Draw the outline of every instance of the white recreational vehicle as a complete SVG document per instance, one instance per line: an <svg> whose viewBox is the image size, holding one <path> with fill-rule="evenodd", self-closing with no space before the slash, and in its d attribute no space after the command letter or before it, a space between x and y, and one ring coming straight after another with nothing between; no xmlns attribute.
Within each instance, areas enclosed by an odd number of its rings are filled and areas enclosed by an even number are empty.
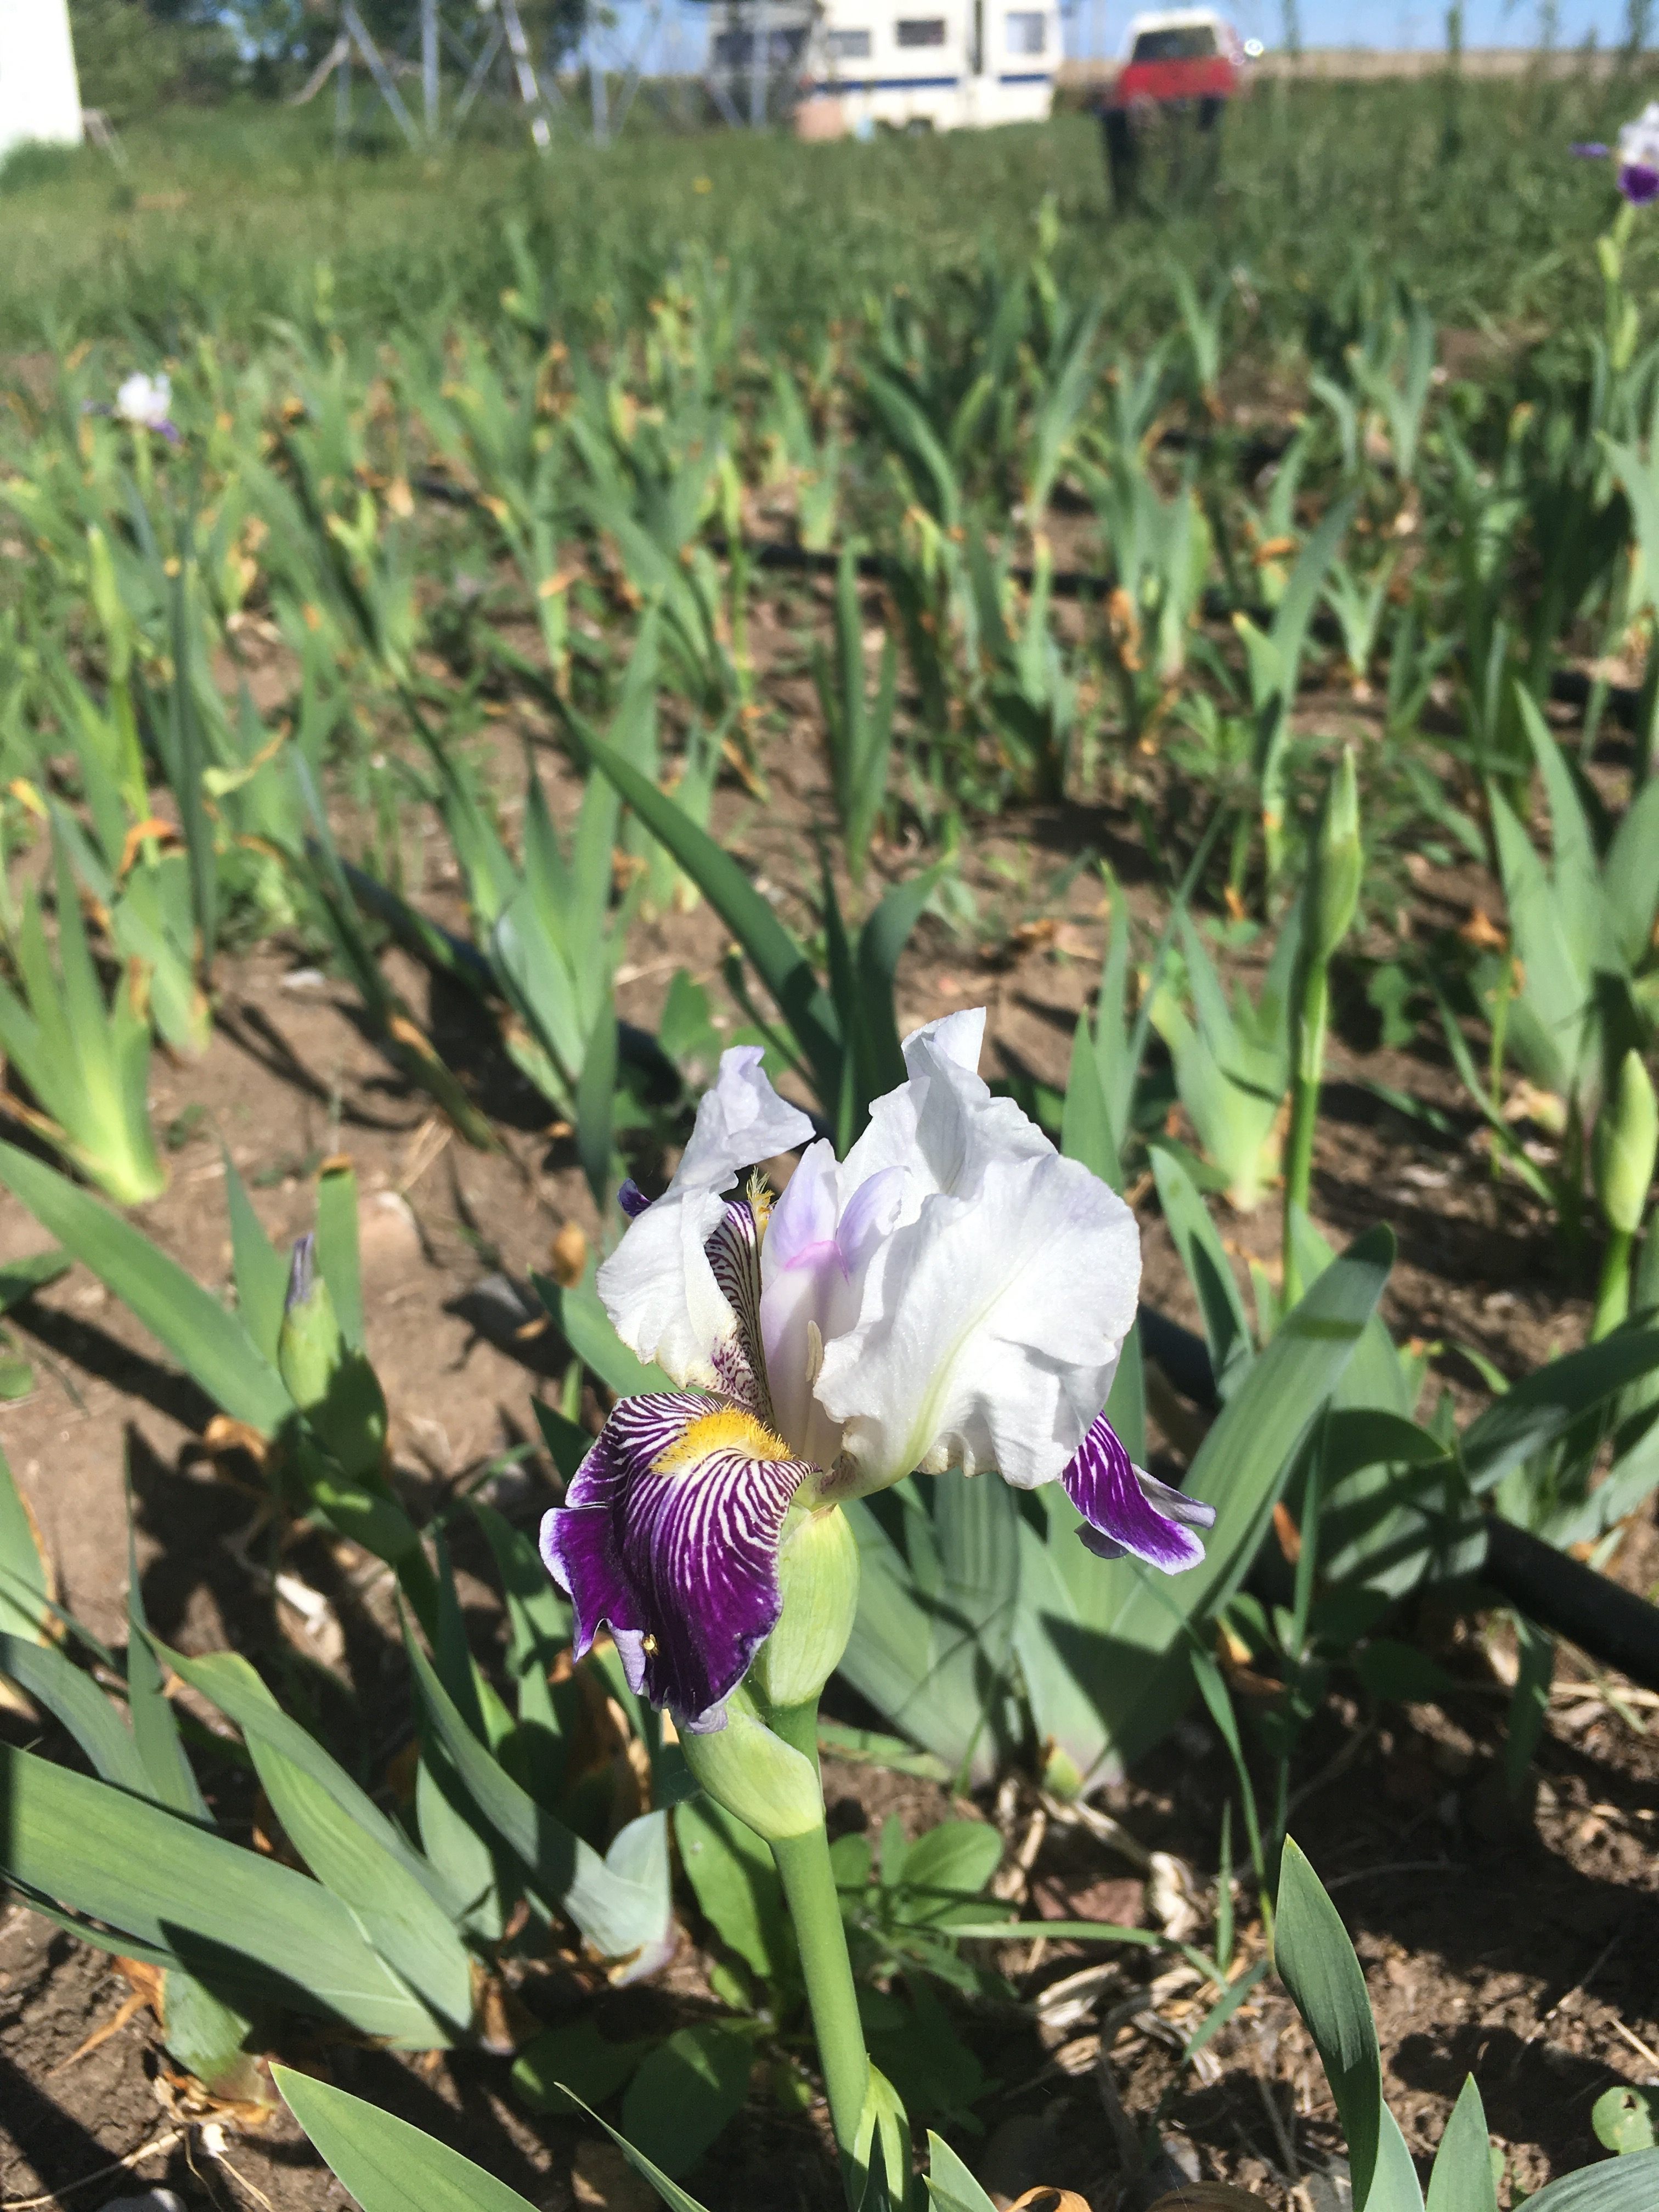
<svg viewBox="0 0 1659 2212"><path fill-rule="evenodd" d="M818 5L732 0L711 9L711 75L724 79L732 106L744 108L746 84L787 72L793 82L794 128L803 138L864 136L878 127L906 131L968 128L1048 118L1062 53L1058 0L821 0Z"/></svg>

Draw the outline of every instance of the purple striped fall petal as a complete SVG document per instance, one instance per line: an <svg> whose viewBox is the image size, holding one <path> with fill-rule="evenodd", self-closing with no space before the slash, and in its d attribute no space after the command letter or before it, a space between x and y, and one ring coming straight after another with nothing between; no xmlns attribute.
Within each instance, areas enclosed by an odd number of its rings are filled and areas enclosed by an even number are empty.
<svg viewBox="0 0 1659 2212"><path fill-rule="evenodd" d="M695 1732L724 1726L723 1705L779 1618L778 1551L785 1516L811 1469L789 1456L787 1445L746 1410L726 1400L661 1392L621 1401L570 1483L565 1504L545 1516L541 1532L543 1559L575 1605L577 1657L608 1624L631 1686Z"/></svg>
<svg viewBox="0 0 1659 2212"><path fill-rule="evenodd" d="M1212 1526L1216 1510L1159 1482L1136 1467L1103 1413L1091 1425L1082 1443L1060 1478L1067 1496L1086 1524L1079 1535L1085 1548L1105 1559L1129 1553L1170 1573L1195 1565L1203 1558L1203 1543L1192 1531Z"/></svg>

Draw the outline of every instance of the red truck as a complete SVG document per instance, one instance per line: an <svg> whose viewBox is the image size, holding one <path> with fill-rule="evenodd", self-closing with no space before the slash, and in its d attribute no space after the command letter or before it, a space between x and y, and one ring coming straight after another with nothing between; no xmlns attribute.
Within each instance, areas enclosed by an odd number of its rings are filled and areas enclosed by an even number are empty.
<svg viewBox="0 0 1659 2212"><path fill-rule="evenodd" d="M1135 197L1139 126L1160 112L1193 118L1200 134L1211 134L1226 101L1241 89L1248 51L1230 23L1212 9L1194 6L1137 14L1127 28L1119 73L1098 104L1115 198L1125 206Z"/></svg>
<svg viewBox="0 0 1659 2212"><path fill-rule="evenodd" d="M1133 17L1126 37L1124 62L1106 100L1109 107L1129 107L1142 102L1159 104L1228 99L1239 88L1246 54L1234 28L1212 9L1189 8L1143 13Z"/></svg>

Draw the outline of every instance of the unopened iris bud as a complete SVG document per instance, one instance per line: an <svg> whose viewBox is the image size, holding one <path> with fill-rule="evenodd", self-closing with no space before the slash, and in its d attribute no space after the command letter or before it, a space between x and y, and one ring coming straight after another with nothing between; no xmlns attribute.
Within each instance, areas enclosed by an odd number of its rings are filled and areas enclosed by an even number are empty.
<svg viewBox="0 0 1659 2212"><path fill-rule="evenodd" d="M113 684L124 684L131 673L135 625L121 596L109 543L102 529L94 524L88 528L88 579L89 594L105 639L108 673Z"/></svg>
<svg viewBox="0 0 1659 2212"><path fill-rule="evenodd" d="M387 1409L379 1382L367 1357L345 1340L325 1279L316 1267L314 1238L306 1235L295 1244L284 1314L277 1346L277 1365L283 1382L316 1437L345 1475L356 1481L372 1480L380 1473L387 1430Z"/></svg>
<svg viewBox="0 0 1659 2212"><path fill-rule="evenodd" d="M1327 963L1345 939L1355 915L1363 872L1363 848L1359 830L1357 785L1352 752L1346 748L1329 781L1311 857L1307 914L1310 955L1318 963Z"/></svg>
<svg viewBox="0 0 1659 2212"><path fill-rule="evenodd" d="M780 1553L779 1578L783 1607L778 1624L758 1652L750 1676L763 1699L774 1708L789 1708L815 1701L842 1657L851 1635L858 1603L860 1559L850 1525L839 1507L803 1513L793 1530L786 1531Z"/></svg>
<svg viewBox="0 0 1659 2212"><path fill-rule="evenodd" d="M1641 1055L1633 1049L1627 1051L1611 1096L1605 1101L1595 1132L1593 1165L1596 1200L1611 1230L1629 1237L1639 1230L1659 1158L1659 1099Z"/></svg>
<svg viewBox="0 0 1659 2212"><path fill-rule="evenodd" d="M814 1764L763 1723L744 1686L733 1691L726 1707L724 1725L708 1732L682 1732L681 1746L694 1777L708 1795L768 1843L781 1843L811 1832L823 1821L822 1788Z"/></svg>
<svg viewBox="0 0 1659 2212"><path fill-rule="evenodd" d="M305 1411L322 1401L345 1346L328 1286L316 1267L314 1237L300 1237L293 1247L283 1324L278 1340L277 1357L280 1375L295 1402Z"/></svg>

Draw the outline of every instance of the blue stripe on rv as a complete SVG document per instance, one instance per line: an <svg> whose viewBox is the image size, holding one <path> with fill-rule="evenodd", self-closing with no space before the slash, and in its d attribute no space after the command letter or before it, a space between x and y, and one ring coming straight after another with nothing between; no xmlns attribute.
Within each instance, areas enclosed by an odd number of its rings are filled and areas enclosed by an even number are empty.
<svg viewBox="0 0 1659 2212"><path fill-rule="evenodd" d="M999 85L1015 87L1048 85L1051 82L1051 74L1046 71L1025 73L1003 74L998 77Z"/></svg>
<svg viewBox="0 0 1659 2212"><path fill-rule="evenodd" d="M850 80L817 80L811 88L813 95L854 94L900 90L911 91L957 88L962 81L957 76L940 77L912 77Z"/></svg>

